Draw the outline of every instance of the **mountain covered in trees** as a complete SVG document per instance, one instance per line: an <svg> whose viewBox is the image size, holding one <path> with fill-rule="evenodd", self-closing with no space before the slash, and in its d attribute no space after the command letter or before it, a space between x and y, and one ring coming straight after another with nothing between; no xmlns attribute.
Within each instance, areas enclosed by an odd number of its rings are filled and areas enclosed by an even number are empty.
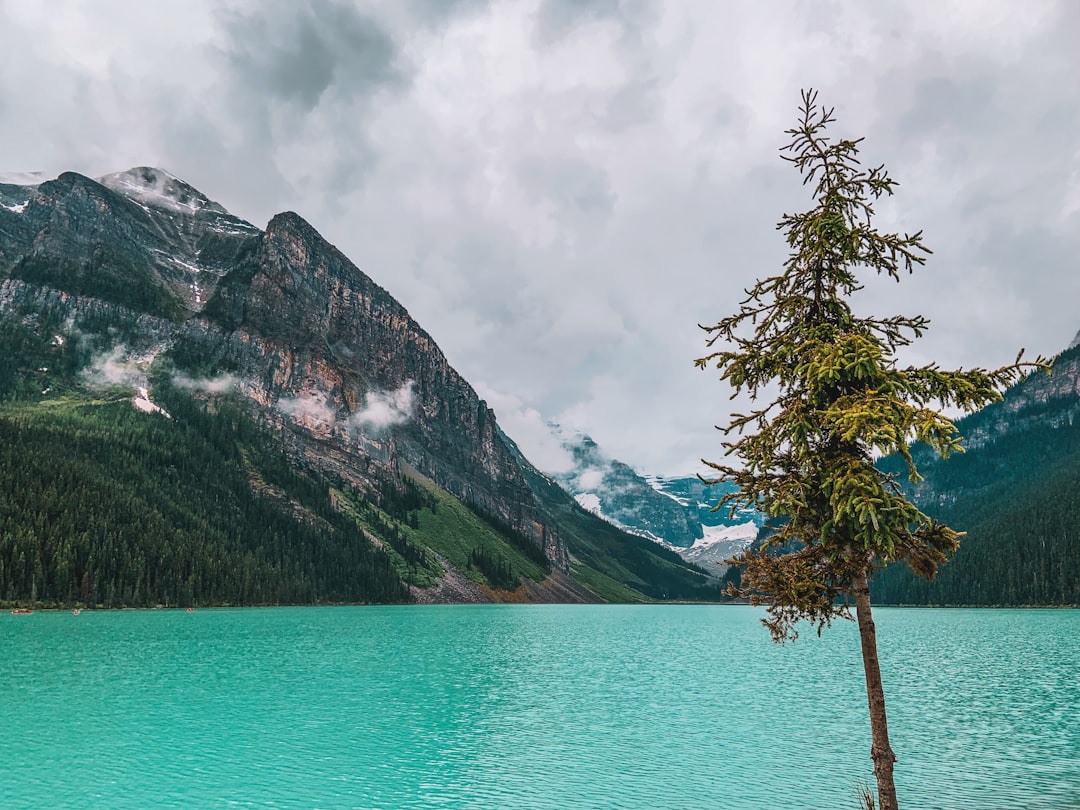
<svg viewBox="0 0 1080 810"><path fill-rule="evenodd" d="M715 582L671 551L594 517L525 459L484 403L401 305L294 213L277 214L263 230L233 215L182 181L159 169L139 168L93 180L71 172L35 185L0 183L0 601L11 604L157 605L433 601L575 601L716 598Z"/></svg>
<svg viewBox="0 0 1080 810"><path fill-rule="evenodd" d="M941 461L925 448L916 447L913 455L925 480L914 486L907 484L900 459L888 458L880 464L901 479L922 511L965 533L957 552L931 583L914 576L902 566L893 566L878 574L871 587L876 601L897 604L944 605L1080 605L1080 347L1080 339L1055 359L1052 375L1036 372L1007 391L1003 400L957 422L968 451Z"/></svg>

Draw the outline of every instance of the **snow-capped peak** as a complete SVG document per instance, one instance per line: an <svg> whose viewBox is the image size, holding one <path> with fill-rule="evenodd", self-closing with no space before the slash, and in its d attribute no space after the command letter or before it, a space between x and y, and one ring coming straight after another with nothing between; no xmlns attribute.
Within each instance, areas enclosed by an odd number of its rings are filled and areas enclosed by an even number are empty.
<svg viewBox="0 0 1080 810"><path fill-rule="evenodd" d="M97 179L104 186L141 204L186 214L193 214L204 210L222 214L228 213L225 209L188 184L163 169L151 167L136 167L123 172L106 175Z"/></svg>

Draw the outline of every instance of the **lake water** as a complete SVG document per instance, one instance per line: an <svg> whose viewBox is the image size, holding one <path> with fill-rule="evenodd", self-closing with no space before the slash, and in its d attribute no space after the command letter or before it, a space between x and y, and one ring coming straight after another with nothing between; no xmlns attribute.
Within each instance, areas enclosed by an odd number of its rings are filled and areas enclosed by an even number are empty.
<svg viewBox="0 0 1080 810"><path fill-rule="evenodd" d="M294 807L583 809L857 808L856 784L872 781L866 701L855 627L847 622L783 647L772 645L753 608L714 606L412 606L123 612L46 613L0 616L0 808ZM1069 810L1080 806L1080 610L877 610L876 614L902 808Z"/></svg>

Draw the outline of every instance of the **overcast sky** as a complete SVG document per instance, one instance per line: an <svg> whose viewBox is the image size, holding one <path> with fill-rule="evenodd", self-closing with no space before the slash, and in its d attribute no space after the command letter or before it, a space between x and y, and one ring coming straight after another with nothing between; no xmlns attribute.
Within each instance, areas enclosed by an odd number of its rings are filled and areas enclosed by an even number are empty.
<svg viewBox="0 0 1080 810"><path fill-rule="evenodd" d="M731 404L715 373L696 370L692 361L706 351L699 325L734 312L743 286L778 269L787 253L775 221L811 204L796 172L777 157L804 87L813 86L837 113L836 135L866 136L862 155L868 163L885 163L902 186L881 213L880 227L919 230L935 253L925 268L899 285L871 283L858 304L865 314L926 314L933 326L909 357L954 367L1011 362L1020 346L1050 355L1066 347L1080 327L1080 6L1072 0L938 2L718 2L714 0L411 0L254 3L195 0L0 0L0 171L77 171L93 176L144 164L163 167L261 228L278 211L295 210L402 302L494 409L505 429L541 467L558 468L565 460L542 434L546 419L590 433L607 452L646 473L685 474L703 470L698 458L715 458Z"/></svg>

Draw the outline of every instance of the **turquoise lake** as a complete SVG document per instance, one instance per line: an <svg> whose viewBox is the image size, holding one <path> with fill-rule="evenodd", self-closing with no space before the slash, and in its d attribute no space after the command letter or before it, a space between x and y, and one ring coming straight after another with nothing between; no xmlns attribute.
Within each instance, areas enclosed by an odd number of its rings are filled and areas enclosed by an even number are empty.
<svg viewBox="0 0 1080 810"><path fill-rule="evenodd" d="M866 702L855 626L844 621L819 639L809 630L796 644L773 645L753 608L722 606L410 606L69 613L0 615L0 808L513 808L574 810L592 808L809 808L857 810L856 785L872 782ZM876 610L901 807L959 810L1080 809L1080 610Z"/></svg>

